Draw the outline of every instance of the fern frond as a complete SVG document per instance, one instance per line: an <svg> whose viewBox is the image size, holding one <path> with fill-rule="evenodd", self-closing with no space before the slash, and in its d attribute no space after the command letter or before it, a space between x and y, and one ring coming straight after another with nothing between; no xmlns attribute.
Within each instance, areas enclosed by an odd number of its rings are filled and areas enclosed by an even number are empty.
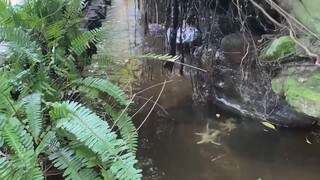
<svg viewBox="0 0 320 180"><path fill-rule="evenodd" d="M49 156L49 159L53 162L54 166L61 170L64 170L63 178L64 176L66 180L72 179L75 180L99 180L98 174L92 169L89 169L85 168L85 164L82 160L82 159L77 156L74 152L75 151L65 148L61 148L61 149L54 153Z"/></svg>
<svg viewBox="0 0 320 180"><path fill-rule="evenodd" d="M83 145L79 146L75 148L76 150L76 154L83 159L83 160L86 164L86 166L90 168L90 167L94 167L100 164L102 164L101 162L95 153L89 148Z"/></svg>
<svg viewBox="0 0 320 180"><path fill-rule="evenodd" d="M43 153L47 150L45 149L56 149L52 147L57 147L57 144L59 147L59 143L56 137L56 136L55 132L51 131L48 131L43 137L41 141L38 145L35 151L35 154L38 155L41 153Z"/></svg>
<svg viewBox="0 0 320 180"><path fill-rule="evenodd" d="M166 61L173 62L177 60L177 58L178 60L180 56L173 56L168 54L162 55L153 54L149 53L151 54L140 55L142 56L131 57L131 59L153 59L162 61Z"/></svg>
<svg viewBox="0 0 320 180"><path fill-rule="evenodd" d="M24 156L28 161L26 162L17 155L16 154L12 155L9 155L5 157L0 158L0 179L7 180L19 179L34 180L43 180L44 178L41 170L38 163L36 163L35 158L33 151L27 151L23 152Z"/></svg>
<svg viewBox="0 0 320 180"><path fill-rule="evenodd" d="M27 173L24 179L29 180L44 180L44 176L43 176L41 168L37 165L38 166L35 166L31 169L29 173Z"/></svg>
<svg viewBox="0 0 320 180"><path fill-rule="evenodd" d="M102 79L98 78L93 78L89 77L82 80L78 80L74 82L81 85L85 85L83 89L89 88L93 88L98 90L109 95L122 105L128 105L130 102L126 99L124 91L121 90L118 86L107 80Z"/></svg>
<svg viewBox="0 0 320 180"><path fill-rule="evenodd" d="M15 173L15 171L13 167L12 168L12 164L7 157L1 157L0 160L0 179L5 179L3 180L11 179L11 178Z"/></svg>
<svg viewBox="0 0 320 180"><path fill-rule="evenodd" d="M136 128L133 123L131 117L125 112L123 112L123 110L117 112L113 110L113 108L106 104L107 105L104 105L106 111L108 115L110 115L112 120L117 126L120 130L120 132L121 136L128 145L131 152L135 154L137 150L138 144L138 134Z"/></svg>
<svg viewBox="0 0 320 180"><path fill-rule="evenodd" d="M88 47L89 49L89 43L92 42L96 42L100 39L101 39L102 34L103 30L101 28L97 28L92 30L83 32L81 35L73 40L72 39L71 45L71 49L78 55L80 55L85 52Z"/></svg>
<svg viewBox="0 0 320 180"><path fill-rule="evenodd" d="M12 15L13 15L9 9L8 3L6 3L6 2L2 0L1 2L0 0L0 26L5 25L13 24L12 23Z"/></svg>
<svg viewBox="0 0 320 180"><path fill-rule="evenodd" d="M46 31L46 36L49 41L48 45L49 47L53 47L57 45L59 41L63 36L66 32L66 29L64 27L66 23L66 21L67 20L63 19L49 26L47 30Z"/></svg>
<svg viewBox="0 0 320 180"><path fill-rule="evenodd" d="M25 109L27 116L27 120L30 130L31 133L36 140L37 140L42 130L43 118L42 119L41 104L41 94L37 93L34 93L23 98L22 101L22 105Z"/></svg>
<svg viewBox="0 0 320 180"><path fill-rule="evenodd" d="M54 54L57 61L57 64L60 66L56 66L54 67L55 73L62 77L72 81L73 80L80 78L81 76L79 72L75 63L76 61L74 57L73 56L69 56L68 59L60 55L63 54L63 53L61 49L58 49Z"/></svg>
<svg viewBox="0 0 320 180"><path fill-rule="evenodd" d="M11 170L12 174L9 176L14 179L19 179L29 173L34 171L36 177L42 177L37 175L38 174L36 170L37 168L36 157L34 153L33 146L32 137L24 130L22 125L18 119L14 118L11 118L6 120L4 127L1 130L0 134L3 136L6 147L15 152L7 160L9 161ZM5 163L4 167L9 167L9 163L2 162ZM34 174L30 174L27 176L31 176Z"/></svg>
<svg viewBox="0 0 320 180"><path fill-rule="evenodd" d="M113 132L111 130L108 124L91 111L91 110L84 107L77 103L73 102L65 102L63 103L56 103L53 105L54 109L50 113L53 119L57 119L57 127L59 127L70 133L74 134L80 142L84 143L88 147L94 152L98 154L101 158L102 162L107 163L113 162L110 167L110 172L114 175L120 180L125 179L141 179L141 171L134 168L134 165L137 161L134 156L131 152L127 152L129 148L122 139L117 139L117 135Z"/></svg>
<svg viewBox="0 0 320 180"><path fill-rule="evenodd" d="M31 39L29 35L21 29L12 27L6 27L2 26L1 28L0 26L0 37L8 43L7 45L10 50L14 52L19 56L22 56L27 58L32 61L36 62L40 62L41 57L41 53L38 48L37 44L35 41L31 41Z"/></svg>
<svg viewBox="0 0 320 180"><path fill-rule="evenodd" d="M31 135L28 134L19 120L15 118L9 118L11 119L7 119L7 121L5 125L5 128L2 129L3 132L2 133L5 141L8 146L15 151L15 153L23 159L23 152L25 151L32 150L34 149Z"/></svg>
<svg viewBox="0 0 320 180"><path fill-rule="evenodd" d="M83 0L73 0L72 2L71 0L67 7L65 12L64 16L69 19L75 19L81 15L82 15L81 8L80 10L80 5L82 1Z"/></svg>
<svg viewBox="0 0 320 180"><path fill-rule="evenodd" d="M3 147L4 143L3 132L4 127L5 129L6 117L5 115L0 113L0 147Z"/></svg>
<svg viewBox="0 0 320 180"><path fill-rule="evenodd" d="M17 111L13 101L10 93L13 87L9 84L9 80L7 76L6 72L0 72L0 109L0 113L6 114L9 115L15 114Z"/></svg>

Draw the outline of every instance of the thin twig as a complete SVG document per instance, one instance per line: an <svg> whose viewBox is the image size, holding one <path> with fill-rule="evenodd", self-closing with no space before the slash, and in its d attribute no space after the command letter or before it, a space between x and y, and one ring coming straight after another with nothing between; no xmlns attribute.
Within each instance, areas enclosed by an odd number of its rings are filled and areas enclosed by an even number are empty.
<svg viewBox="0 0 320 180"><path fill-rule="evenodd" d="M144 97L140 96L136 96L136 98L138 98L142 99L147 100L153 103L157 103L155 104L162 109L167 115L168 113L161 105L150 99L150 100Z"/></svg>
<svg viewBox="0 0 320 180"><path fill-rule="evenodd" d="M278 22L265 11L263 7L262 7L253 0L249 0L252 4L258 8L268 19L280 27L287 27L283 25Z"/></svg>
<svg viewBox="0 0 320 180"><path fill-rule="evenodd" d="M173 62L175 63L186 66L191 68L205 72L208 72L206 70L193 66L185 63L177 62Z"/></svg>
<svg viewBox="0 0 320 180"><path fill-rule="evenodd" d="M142 93L148 90L153 88L164 84L165 83L169 83L173 81L174 80L170 80L165 82L164 82L153 85L147 88L136 93L135 94L137 95Z"/></svg>
<svg viewBox="0 0 320 180"><path fill-rule="evenodd" d="M113 126L110 128L113 129L114 128L121 117L126 111L127 113L127 110L129 107L131 103L127 103L129 104L125 106L127 107L124 108L119 116L114 122ZM130 100L130 102L132 102L136 95L137 94L133 94L133 95Z"/></svg>
<svg viewBox="0 0 320 180"><path fill-rule="evenodd" d="M153 97L152 95L148 100L147 98L147 101L134 113L131 117L131 119L137 115L138 113L142 111L142 110Z"/></svg>
<svg viewBox="0 0 320 180"><path fill-rule="evenodd" d="M162 88L156 100L151 109L143 121L140 125L136 130L136 132L141 128L148 118L152 112L160 98L162 94L167 81L166 79L163 84Z"/></svg>

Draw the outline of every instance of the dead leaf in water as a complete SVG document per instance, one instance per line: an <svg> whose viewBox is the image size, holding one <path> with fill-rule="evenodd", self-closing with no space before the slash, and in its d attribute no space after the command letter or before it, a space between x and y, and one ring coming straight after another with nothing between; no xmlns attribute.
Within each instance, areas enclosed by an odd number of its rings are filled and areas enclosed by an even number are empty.
<svg viewBox="0 0 320 180"><path fill-rule="evenodd" d="M272 124L268 122L262 122L263 125L267 127L276 131L276 127Z"/></svg>
<svg viewBox="0 0 320 180"><path fill-rule="evenodd" d="M308 137L306 137L306 143L311 144L312 144L308 139Z"/></svg>
<svg viewBox="0 0 320 180"><path fill-rule="evenodd" d="M217 113L216 116L218 119L220 116L220 114Z"/></svg>

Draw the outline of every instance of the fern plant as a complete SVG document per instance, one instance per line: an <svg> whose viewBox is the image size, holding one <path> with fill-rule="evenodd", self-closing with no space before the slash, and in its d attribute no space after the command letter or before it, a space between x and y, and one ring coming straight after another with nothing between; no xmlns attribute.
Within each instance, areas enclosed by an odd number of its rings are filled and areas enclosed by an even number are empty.
<svg viewBox="0 0 320 180"><path fill-rule="evenodd" d="M81 0L68 1L62 0L43 1L39 0L28 1L19 8L13 8L5 0L0 0L0 39L7 43L11 52L0 69L0 179L15 179L38 180L46 178L51 163L55 170L59 170L65 179L85 180L92 179L110 179L131 180L142 179L141 170L135 168L138 135L129 115L124 110L130 103L125 94L118 86L105 79L89 77L83 78L78 68L82 61L89 59L85 54L89 44L99 40L103 31L99 29L84 32L79 29L84 20L79 7ZM108 115L110 121L107 121L100 116L102 112Z"/></svg>

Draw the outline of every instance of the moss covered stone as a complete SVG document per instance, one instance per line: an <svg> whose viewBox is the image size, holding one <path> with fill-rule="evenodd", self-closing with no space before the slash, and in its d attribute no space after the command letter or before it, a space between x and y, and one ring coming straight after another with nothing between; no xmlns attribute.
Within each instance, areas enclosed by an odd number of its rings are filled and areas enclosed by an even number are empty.
<svg viewBox="0 0 320 180"><path fill-rule="evenodd" d="M309 116L320 118L320 110L319 112L320 106L320 72L312 72L308 77L293 76L281 77L272 80L272 87L275 93L280 94L284 94L287 102L298 111L303 113Z"/></svg>
<svg viewBox="0 0 320 180"><path fill-rule="evenodd" d="M273 79L272 78L271 84L272 86L272 90L278 95L284 94L283 90L283 86L285 82L287 79L287 77L281 77Z"/></svg>
<svg viewBox="0 0 320 180"><path fill-rule="evenodd" d="M320 35L320 12L319 10L320 0L293 0L292 3L293 12L297 19L301 22L307 27L315 33L319 35Z"/></svg>
<svg viewBox="0 0 320 180"><path fill-rule="evenodd" d="M265 54L265 60L271 61L273 60L277 60L287 56L287 55L291 54L296 51L297 48L295 43L291 38L290 36L284 36L277 38L274 40L273 41L268 48Z"/></svg>

